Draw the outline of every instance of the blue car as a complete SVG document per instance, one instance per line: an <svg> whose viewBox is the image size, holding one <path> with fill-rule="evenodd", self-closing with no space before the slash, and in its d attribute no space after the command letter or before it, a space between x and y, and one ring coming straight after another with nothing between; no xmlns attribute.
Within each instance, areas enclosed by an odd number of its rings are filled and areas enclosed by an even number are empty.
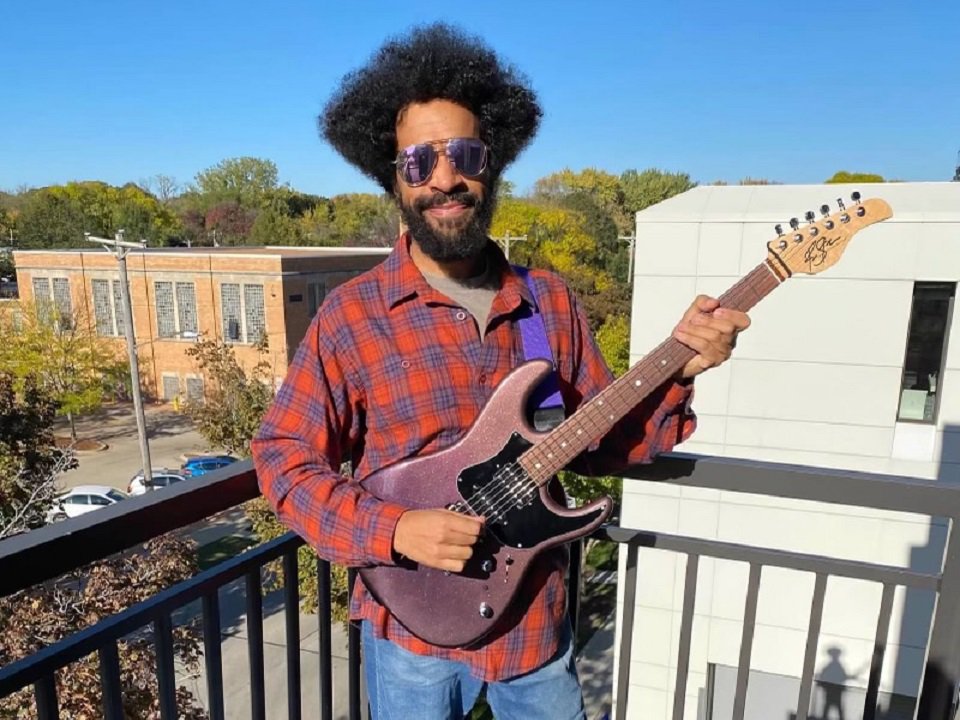
<svg viewBox="0 0 960 720"><path fill-rule="evenodd" d="M181 473L186 476L199 476L226 466L236 462L238 459L228 455L214 455L212 456L199 456L190 458L180 466Z"/></svg>

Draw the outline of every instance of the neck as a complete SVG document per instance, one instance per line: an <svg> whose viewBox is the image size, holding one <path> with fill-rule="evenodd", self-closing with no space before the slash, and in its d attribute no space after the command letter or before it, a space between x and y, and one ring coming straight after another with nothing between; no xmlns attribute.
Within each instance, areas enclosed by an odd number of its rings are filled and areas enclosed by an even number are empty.
<svg viewBox="0 0 960 720"><path fill-rule="evenodd" d="M486 259L483 252L462 260L438 261L426 255L419 246L416 240L411 238L410 245L410 256L417 268L424 274L462 280L475 277L483 272L485 268Z"/></svg>

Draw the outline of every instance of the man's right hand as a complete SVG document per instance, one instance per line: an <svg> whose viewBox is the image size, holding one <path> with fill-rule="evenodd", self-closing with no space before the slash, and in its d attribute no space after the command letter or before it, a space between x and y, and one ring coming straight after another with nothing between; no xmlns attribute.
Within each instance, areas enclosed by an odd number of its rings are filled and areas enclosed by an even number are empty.
<svg viewBox="0 0 960 720"><path fill-rule="evenodd" d="M393 541L393 551L418 563L446 571L461 572L473 553L473 548L483 528L483 518L465 515L444 509L431 510L410 510L402 514L396 526Z"/></svg>

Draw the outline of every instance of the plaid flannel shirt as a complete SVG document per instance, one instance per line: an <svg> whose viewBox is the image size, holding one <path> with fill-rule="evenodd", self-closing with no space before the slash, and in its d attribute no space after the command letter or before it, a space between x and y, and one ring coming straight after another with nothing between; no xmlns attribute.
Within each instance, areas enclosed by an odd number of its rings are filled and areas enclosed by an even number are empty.
<svg viewBox="0 0 960 720"><path fill-rule="evenodd" d="M383 467L409 457L442 449L463 437L504 375L525 360L517 317L522 304L534 305L528 288L492 242L488 252L503 281L491 308L482 342L472 316L428 284L410 258L407 236L401 236L392 254L380 265L333 290L312 322L251 448L261 489L283 523L297 532L324 558L347 567L394 563L392 544L395 527L406 507L380 500L339 474L342 462L351 461L358 480ZM351 600L350 618L370 620L377 637L385 637L412 652L465 662L478 677L492 682L529 672L549 660L556 651L566 608L564 573L567 551L555 548L540 555L528 573L504 633L493 633L471 648L435 647L412 635L376 602L358 578ZM630 464L645 463L689 436L696 421L689 409L692 384L668 382L622 419L612 431L570 466L583 474L607 474ZM556 274L532 269L537 298L559 373L561 390L568 414L607 386L613 379L592 337L574 296Z"/></svg>

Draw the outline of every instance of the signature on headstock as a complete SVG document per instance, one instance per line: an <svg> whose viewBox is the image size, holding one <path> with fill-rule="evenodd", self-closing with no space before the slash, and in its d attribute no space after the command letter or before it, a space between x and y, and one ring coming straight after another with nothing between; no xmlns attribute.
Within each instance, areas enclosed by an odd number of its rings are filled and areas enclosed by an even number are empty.
<svg viewBox="0 0 960 720"><path fill-rule="evenodd" d="M861 201L860 192L854 192L851 196L855 204L848 209L841 198L837 200L839 210L831 214L829 205L821 205L821 219L817 221L814 211L809 211L804 215L808 224L802 227L797 217L790 220L790 232L785 234L781 225L774 226L779 238L768 243L768 266L781 280L795 273L816 274L835 264L843 253L849 240L863 228L891 217L893 213L889 205L883 200L876 198Z"/></svg>

